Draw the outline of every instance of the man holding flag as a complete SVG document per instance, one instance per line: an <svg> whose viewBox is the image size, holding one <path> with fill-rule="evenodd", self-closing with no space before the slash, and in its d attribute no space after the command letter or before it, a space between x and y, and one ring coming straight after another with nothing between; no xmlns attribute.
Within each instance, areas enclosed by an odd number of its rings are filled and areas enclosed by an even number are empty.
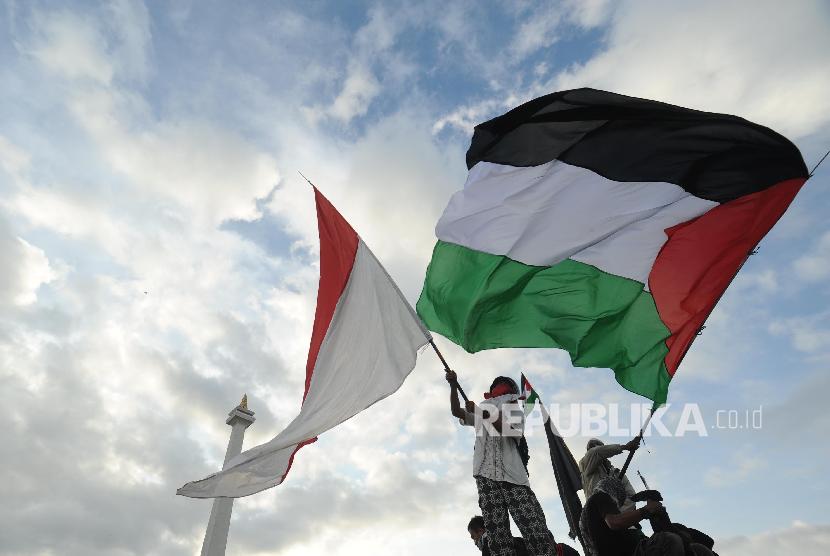
<svg viewBox="0 0 830 556"><path fill-rule="evenodd" d="M469 400L463 409L460 404L457 377L455 371L447 370L446 379L451 386L450 405L452 415L460 420L463 425L475 427L476 433L473 467L490 555L511 556L516 554L510 528L508 514L512 516L524 539L529 553L534 556L548 556L555 551L554 539L548 528L542 508L530 487L525 463L519 451L519 441L523 434L524 412L519 402L520 396L518 385L509 377L497 377L484 395L486 402L479 406Z"/></svg>
<svg viewBox="0 0 830 556"><path fill-rule="evenodd" d="M619 477L619 471L610 463L609 458L620 454L624 451L634 451L639 447L640 437L636 438L623 445L615 444L605 445L601 440L594 438L588 441L586 453L579 463L579 467L586 500L593 494L596 486L601 479L610 476ZM632 498L636 492L625 475L620 478L626 492L626 498L621 508L624 512L635 508Z"/></svg>

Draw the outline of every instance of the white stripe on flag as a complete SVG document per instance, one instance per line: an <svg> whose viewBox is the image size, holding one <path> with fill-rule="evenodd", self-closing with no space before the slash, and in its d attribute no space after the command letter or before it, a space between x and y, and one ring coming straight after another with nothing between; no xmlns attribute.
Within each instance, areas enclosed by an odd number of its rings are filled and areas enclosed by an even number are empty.
<svg viewBox="0 0 830 556"><path fill-rule="evenodd" d="M592 265L608 273L633 279L645 284L658 252L667 239L664 229L697 217L714 207L717 203L692 196L677 185L659 182L616 182L589 170L557 161L533 167L514 167L481 161L471 169L464 189L454 194L436 227L438 239L487 253L506 256L516 261L535 266L549 266L569 258Z"/></svg>
<svg viewBox="0 0 830 556"><path fill-rule="evenodd" d="M229 462L226 469L203 480L192 482L179 489L178 494L197 498L246 496L277 485L287 470L290 456L300 442L318 436L396 391L415 366L417 351L429 341L430 336L408 303L369 249L360 240L351 273L319 352L307 395L299 415L278 435L270 441L244 452Z"/></svg>

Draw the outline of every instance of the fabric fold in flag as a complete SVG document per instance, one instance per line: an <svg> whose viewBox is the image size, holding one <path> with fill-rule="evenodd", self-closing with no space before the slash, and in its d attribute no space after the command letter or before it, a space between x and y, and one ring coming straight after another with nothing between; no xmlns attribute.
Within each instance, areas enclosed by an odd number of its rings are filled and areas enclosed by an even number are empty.
<svg viewBox="0 0 830 556"><path fill-rule="evenodd" d="M417 308L426 325L471 352L508 346L567 349L575 366L611 368L622 387L661 404L665 402L670 382L692 341L750 252L781 217L809 175L800 153L790 141L772 130L735 116L704 112L587 88L554 93L535 99L476 127L467 156L469 173L464 189L454 194L436 226L437 240Z"/></svg>
<svg viewBox="0 0 830 556"><path fill-rule="evenodd" d="M525 413L529 414L538 401L543 416L545 432L548 442L551 462L564 512L569 525L569 536L573 539L578 539L585 552L585 547L579 524L582 506L577 492L582 489L581 475L576 461L563 439L556 429L542 401L523 373L521 379L522 394L525 399Z"/></svg>
<svg viewBox="0 0 830 556"><path fill-rule="evenodd" d="M247 496L282 483L287 475L299 448L316 440L317 436L350 418L398 389L415 366L418 350L431 340L430 334L383 267L349 224L315 187L320 245L320 280L315 318L307 363L305 389L300 413L284 430L270 441L246 451L231 460L223 470L204 479L188 483L178 490L177 494L197 498Z"/></svg>

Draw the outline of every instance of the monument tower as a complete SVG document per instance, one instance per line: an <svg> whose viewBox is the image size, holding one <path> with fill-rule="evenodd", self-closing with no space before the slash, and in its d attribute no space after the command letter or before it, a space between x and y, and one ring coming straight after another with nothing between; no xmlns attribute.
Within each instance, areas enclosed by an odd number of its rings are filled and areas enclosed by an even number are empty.
<svg viewBox="0 0 830 556"><path fill-rule="evenodd" d="M213 504L200 556L224 556L226 547L234 498L215 498ZM226 423L232 428L229 442L223 464L223 470L230 460L241 452L245 431L249 425L255 421L254 412L247 408L247 395L244 395L239 405L230 412Z"/></svg>

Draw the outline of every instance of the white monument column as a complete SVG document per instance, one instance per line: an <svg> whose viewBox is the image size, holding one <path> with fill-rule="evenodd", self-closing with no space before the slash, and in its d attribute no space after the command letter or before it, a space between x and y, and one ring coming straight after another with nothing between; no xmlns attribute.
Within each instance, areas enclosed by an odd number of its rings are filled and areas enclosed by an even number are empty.
<svg viewBox="0 0 830 556"><path fill-rule="evenodd" d="M200 556L224 556L226 547L234 498L215 498L211 512ZM254 412L249 410L247 406L247 395L244 395L239 405L230 412L226 423L232 427L231 435L224 460L223 469L233 457L241 453L245 431L249 425L255 421Z"/></svg>

